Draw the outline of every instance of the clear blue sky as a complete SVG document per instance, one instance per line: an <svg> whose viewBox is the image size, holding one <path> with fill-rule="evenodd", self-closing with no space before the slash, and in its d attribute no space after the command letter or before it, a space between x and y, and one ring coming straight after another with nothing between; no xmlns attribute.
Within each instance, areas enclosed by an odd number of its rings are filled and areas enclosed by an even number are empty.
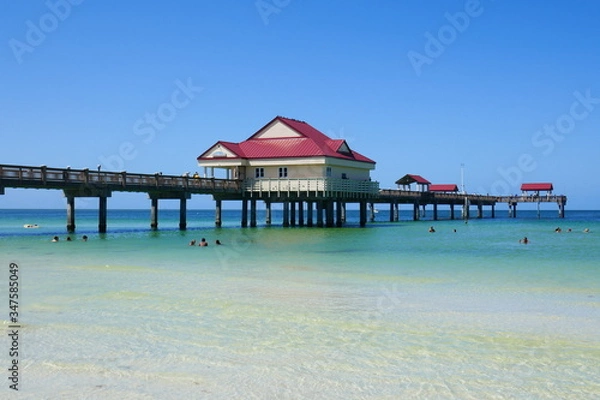
<svg viewBox="0 0 600 400"><path fill-rule="evenodd" d="M600 1L400 1L238 0L157 2L147 1L113 2L88 0L4 1L0 15L0 133L0 163L80 168L95 168L99 162L133 172L176 174L198 170L195 158L217 140L242 141L277 115L301 119L334 138L345 138L352 148L378 161L372 176L386 189L405 173L419 173L435 183L459 183L464 163L466 191L499 194L516 193L521 182L552 181L556 192L569 195L568 209L599 209L600 102ZM60 191L7 190L0 198L0 208L29 207L62 208L66 203ZM144 194L114 194L109 201L110 208L145 208L150 205ZM211 208L212 202L209 196L195 196L189 208ZM97 207L96 201L81 201L80 207Z"/></svg>

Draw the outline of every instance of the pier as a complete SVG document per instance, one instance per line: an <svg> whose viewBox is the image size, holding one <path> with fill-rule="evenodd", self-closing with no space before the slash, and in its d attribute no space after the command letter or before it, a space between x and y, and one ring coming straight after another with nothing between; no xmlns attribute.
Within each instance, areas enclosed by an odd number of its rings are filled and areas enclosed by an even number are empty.
<svg viewBox="0 0 600 400"><path fill-rule="evenodd" d="M281 204L283 212L282 226L341 227L346 224L346 208L348 204L358 204L361 226L375 219L375 204L385 204L389 206L391 223L399 220L399 204L412 204L412 220L420 220L427 207L431 207L432 219L438 221L438 211L441 206L449 207L451 219L484 218L484 207L489 209L489 217L496 217L496 204L507 204L510 217L516 218L518 205L522 203L537 203L539 212L539 203L554 203L558 205L558 217L564 218L567 197L563 195L541 194L539 190L547 190L549 187L524 187L522 195L506 196L386 189L380 190L378 182L328 178L282 179L221 179L184 176L122 172L106 172L87 169L53 168L42 166L0 165L0 195L5 194L5 188L51 189L62 190L66 199L66 226L68 233L76 230L75 211L75 200L82 197L98 198L98 230L101 234L107 231L107 204L113 192L136 192L147 193L150 204L150 229L158 229L158 200L171 199L179 200L180 218L179 229L186 230L187 201L195 194L211 195L215 201L215 226L222 226L222 201L241 202L241 227L257 227L257 202L262 201L265 205L265 225L272 225L272 204ZM471 210L474 206L477 212L472 216Z"/></svg>

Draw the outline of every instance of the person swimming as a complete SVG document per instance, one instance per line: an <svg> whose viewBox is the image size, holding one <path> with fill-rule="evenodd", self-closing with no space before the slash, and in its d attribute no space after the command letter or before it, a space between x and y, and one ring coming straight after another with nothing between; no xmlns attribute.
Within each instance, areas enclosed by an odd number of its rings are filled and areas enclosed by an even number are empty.
<svg viewBox="0 0 600 400"><path fill-rule="evenodd" d="M529 242L529 239L525 236L524 238L519 240L519 243L526 244L530 243Z"/></svg>
<svg viewBox="0 0 600 400"><path fill-rule="evenodd" d="M57 242L59 241L59 237L58 236L54 236L51 241L53 242Z"/></svg>
<svg viewBox="0 0 600 400"><path fill-rule="evenodd" d="M208 245L208 243L205 238L202 238L198 245L198 246L203 247L209 246Z"/></svg>
<svg viewBox="0 0 600 400"><path fill-rule="evenodd" d="M196 244L196 240L194 239L189 242L189 246L194 246Z"/></svg>
<svg viewBox="0 0 600 400"><path fill-rule="evenodd" d="M433 226L430 226L429 230L428 231L428 232L432 233L436 232Z"/></svg>

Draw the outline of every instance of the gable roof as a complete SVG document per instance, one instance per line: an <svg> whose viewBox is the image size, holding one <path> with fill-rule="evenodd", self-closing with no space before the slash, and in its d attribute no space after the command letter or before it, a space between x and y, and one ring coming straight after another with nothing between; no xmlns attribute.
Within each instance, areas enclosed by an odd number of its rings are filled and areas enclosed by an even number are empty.
<svg viewBox="0 0 600 400"><path fill-rule="evenodd" d="M406 174L406 175L396 181L395 184L400 185L409 185L413 183L427 185L431 184L431 182L419 175L411 174Z"/></svg>
<svg viewBox="0 0 600 400"><path fill-rule="evenodd" d="M431 184L429 187L429 191L434 192L457 192L459 187L455 184Z"/></svg>
<svg viewBox="0 0 600 400"><path fill-rule="evenodd" d="M521 191L552 191L553 187L552 183L523 183L521 186Z"/></svg>
<svg viewBox="0 0 600 400"><path fill-rule="evenodd" d="M237 143L219 141L198 157L198 161L215 158L214 156L208 157L215 148L220 145L235 153L236 157L227 157L229 158L252 159L316 157L321 156L375 164L375 161L355 151L351 150L346 141L342 139L332 139L305 122L277 116L243 142ZM278 124L283 124L278 132L283 136L271 136L264 134Z"/></svg>

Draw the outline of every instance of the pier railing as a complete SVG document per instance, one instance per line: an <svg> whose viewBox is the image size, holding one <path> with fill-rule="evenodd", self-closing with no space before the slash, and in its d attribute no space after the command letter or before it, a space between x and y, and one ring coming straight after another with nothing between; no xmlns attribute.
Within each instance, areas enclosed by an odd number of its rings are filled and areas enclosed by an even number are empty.
<svg viewBox="0 0 600 400"><path fill-rule="evenodd" d="M379 192L379 186L378 182L363 180L338 179L334 178L313 178L291 179L274 179L266 178L264 179L246 179L244 182L244 191L252 193L256 193L260 195L280 194L284 194L288 195L294 193L298 195L340 196L355 196L360 197L377 196Z"/></svg>
<svg viewBox="0 0 600 400"><path fill-rule="evenodd" d="M0 165L0 179L5 186L12 187L37 188L53 188L62 189L80 186L92 186L96 188L105 188L109 190L136 191L145 191L154 189L196 192L200 193L217 191L222 192L241 192L241 183L237 180L197 178L187 175L182 176L157 174L145 174L122 172L105 172L86 169L57 168L5 165Z"/></svg>
<svg viewBox="0 0 600 400"><path fill-rule="evenodd" d="M563 203L566 204L567 198L565 195L556 195L549 194L545 195L529 195L507 196L501 196L497 197L497 201L503 203L527 203L550 202L555 202L559 204Z"/></svg>

